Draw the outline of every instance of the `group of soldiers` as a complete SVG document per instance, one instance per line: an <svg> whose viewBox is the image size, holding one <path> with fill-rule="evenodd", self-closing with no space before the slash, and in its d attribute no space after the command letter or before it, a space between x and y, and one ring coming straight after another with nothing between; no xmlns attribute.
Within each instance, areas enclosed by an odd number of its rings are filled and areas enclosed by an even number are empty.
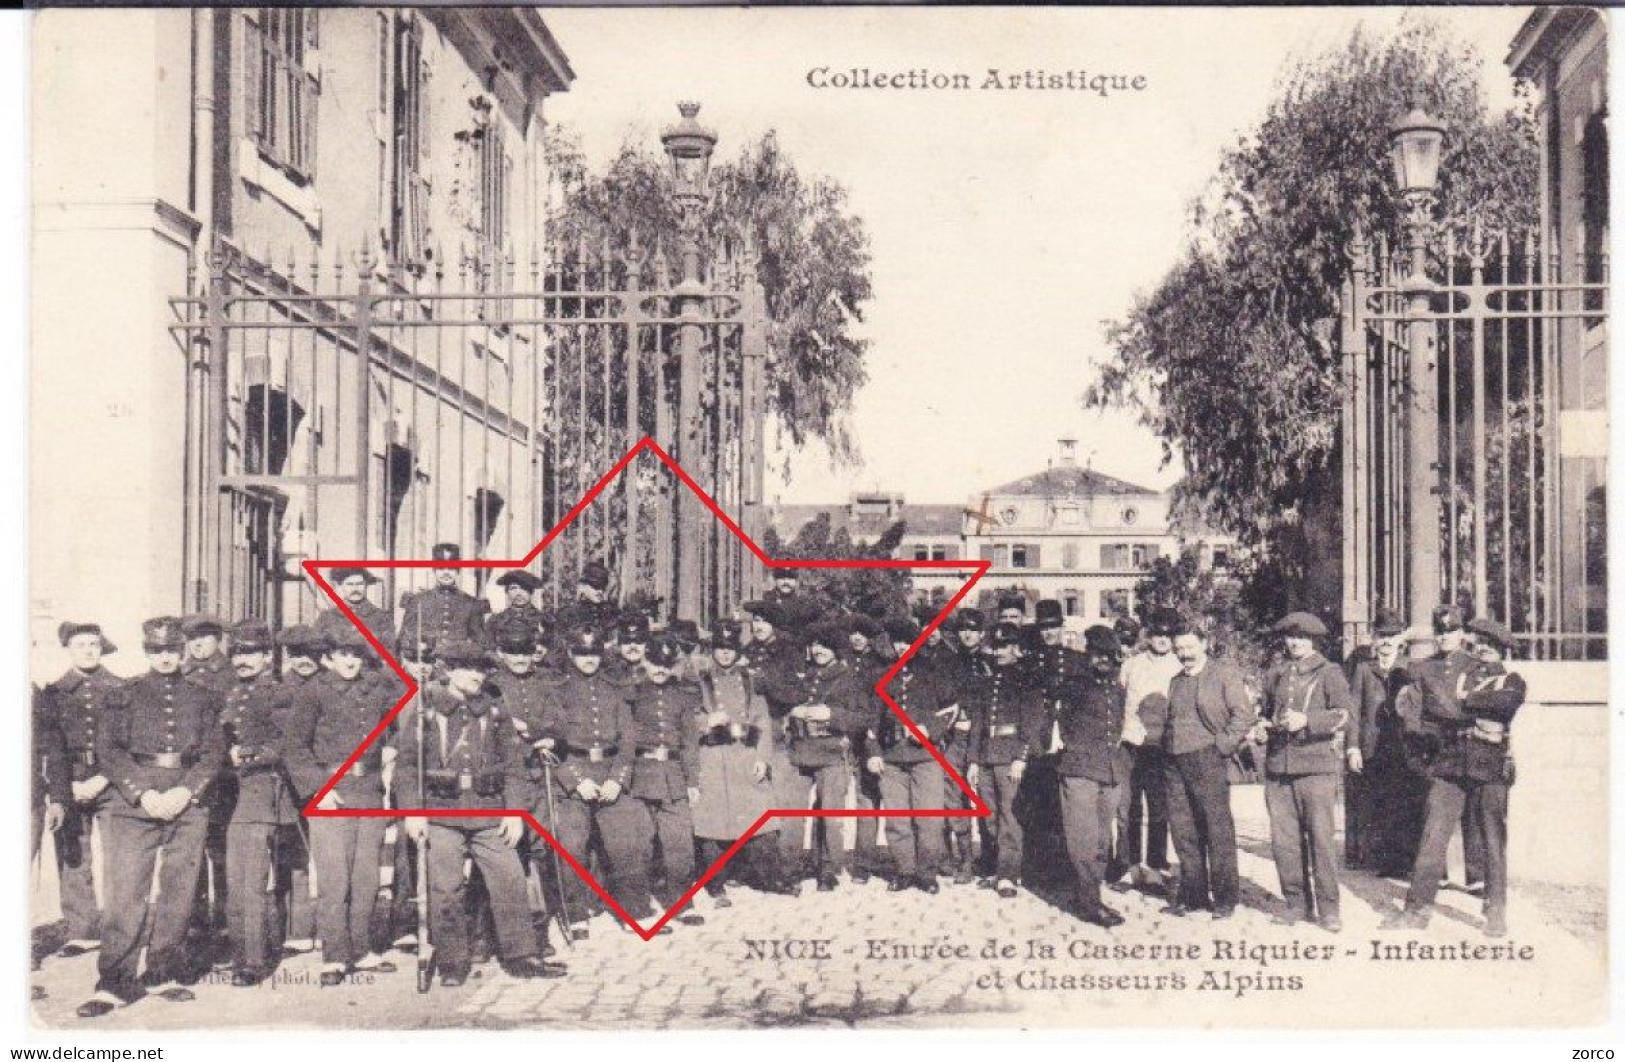
<svg viewBox="0 0 1625 1062"><path fill-rule="evenodd" d="M792 568L775 568L771 591L705 632L681 617L662 625L609 599L607 568L586 563L570 601L542 609L537 576L517 569L495 580L507 598L499 610L463 590L458 546L438 545L433 587L405 595L397 615L369 598L376 577L364 568L335 568L330 580L350 613L401 660L420 690L379 741L368 741L403 689L343 610L273 636L263 623L159 616L142 626L148 672L122 680L101 666L112 646L95 623L62 624L68 672L35 693L36 837L53 832L70 956L97 949L99 982L78 1013L93 1018L152 993L177 1002L215 965L244 987L262 983L286 954L321 947L321 985L396 970L388 951L417 952L419 969L457 986L490 956L515 978L565 977L549 935L578 940L598 900L515 812L528 812L633 920L678 905L699 874L749 834L738 854L704 883L710 909L728 908L731 883L785 896L886 877L888 889L938 892L945 880L1014 898L1028 870L1036 788L1051 807L1068 887L1061 902L1081 920L1110 929L1124 919L1105 902L1105 888L1164 892L1170 914L1231 915L1239 899L1230 779L1243 748L1262 746L1264 783L1285 907L1276 917L1340 929L1333 807L1341 791L1349 800L1349 852L1376 869L1411 873L1411 894L1393 925L1425 925L1456 827L1479 857L1489 932L1505 933L1505 791L1513 779L1507 733L1524 687L1504 666L1512 638L1498 623L1436 612L1434 658L1401 663L1405 630L1382 619L1370 651L1341 669L1320 652L1328 630L1315 616L1294 612L1275 626L1283 654L1258 687L1210 649L1202 625L1169 609L1088 629L1074 648L1059 602L1004 595L993 613L961 608L920 639L935 610L880 616L816 603ZM767 815L770 810L958 810L959 816L816 818ZM986 806L983 818L938 761L937 752ZM100 833L102 902L97 904L91 831ZM689 903L660 932L705 921ZM892 711L875 687L895 668L886 690L907 719ZM302 815L308 803L358 816Z"/></svg>

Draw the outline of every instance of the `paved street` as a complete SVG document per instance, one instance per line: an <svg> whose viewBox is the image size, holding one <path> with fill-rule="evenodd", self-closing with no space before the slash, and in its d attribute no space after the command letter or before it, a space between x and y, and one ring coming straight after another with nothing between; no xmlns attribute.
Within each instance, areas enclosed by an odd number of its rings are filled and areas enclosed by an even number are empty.
<svg viewBox="0 0 1625 1062"><path fill-rule="evenodd" d="M1604 891L1514 885L1509 951L1531 944L1523 958L1373 960L1372 943L1482 944L1477 901L1451 891L1429 931L1421 934L1378 933L1379 908L1402 896L1401 884L1350 874L1341 935L1270 925L1275 879L1259 792L1248 786L1236 789L1244 907L1230 923L1167 918L1159 898L1134 894L1114 898L1129 922L1111 934L1079 923L1033 894L1007 901L970 886L945 886L941 895L889 894L881 881L791 899L735 890L733 908L718 912L701 900L708 923L645 943L599 916L588 939L566 955L571 976L550 982L515 982L491 964L461 989L414 993L410 956L396 956L402 972L328 990L316 985L317 961L309 955L283 964L277 983L249 990L205 983L189 1005L150 999L95 1022L96 1029L219 1027L552 1028L984 1025L1309 1025L1327 1027L1485 1022L1565 1024L1596 1020L1601 1005ZM33 1004L39 1024L67 1028L88 1027L72 1014L95 980L93 956L46 960L34 980L47 996ZM1480 985L1498 1008L1454 1014L1439 1003ZM1147 946L1140 954L1121 958L1090 952L1114 942ZM1199 955L1151 955L1150 947L1200 947Z"/></svg>

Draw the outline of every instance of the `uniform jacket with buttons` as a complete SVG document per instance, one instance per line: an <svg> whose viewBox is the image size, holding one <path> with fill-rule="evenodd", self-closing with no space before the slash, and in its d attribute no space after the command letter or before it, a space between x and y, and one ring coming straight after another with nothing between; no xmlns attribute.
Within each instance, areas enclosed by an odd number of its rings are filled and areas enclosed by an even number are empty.
<svg viewBox="0 0 1625 1062"><path fill-rule="evenodd" d="M298 810L286 779L284 755L293 692L266 673L250 680L238 679L224 690L220 722L227 751L227 767L237 778L237 796L231 819L234 823L279 825L292 823ZM236 746L244 762L230 766L230 750Z"/></svg>
<svg viewBox="0 0 1625 1062"><path fill-rule="evenodd" d="M389 644L395 633L392 613L375 604L369 599L364 599L361 603L348 605L365 627L381 642ZM319 613L313 626L318 634L332 636L354 631L356 627L340 609L332 608Z"/></svg>
<svg viewBox="0 0 1625 1062"><path fill-rule="evenodd" d="M356 678L348 681L329 671L296 692L289 716L285 757L303 805L325 785L393 707L403 691L395 677L363 668ZM346 808L379 808L383 806L382 756L383 742L374 740L333 788Z"/></svg>
<svg viewBox="0 0 1625 1062"><path fill-rule="evenodd" d="M929 663L920 664L917 656L904 665L885 688L899 707L932 744L940 748L955 718L955 691L946 685L942 669ZM931 753L913 734L891 708L882 701L882 714L876 725L877 750L887 764L910 765L934 760Z"/></svg>
<svg viewBox="0 0 1625 1062"><path fill-rule="evenodd" d="M1404 696L1408 729L1435 738L1451 734L1462 721L1461 701L1464 677L1477 661L1469 654L1460 649L1412 663L1409 668L1411 683L1410 692Z"/></svg>
<svg viewBox="0 0 1625 1062"><path fill-rule="evenodd" d="M420 798L416 726L403 740L393 779L396 807L437 810L498 810L526 808L532 792L524 765L526 748L504 710L502 697L492 685L465 700L443 685L430 685L421 694L428 709L424 719L423 778ZM485 829L501 824L501 816L456 818L451 824L467 830Z"/></svg>
<svg viewBox="0 0 1625 1062"><path fill-rule="evenodd" d="M949 760L961 768L965 766L973 723L966 691L974 688L989 675L991 665L981 650L969 651L956 647L946 651L941 657L940 670L943 684L954 691L958 710L953 716L944 737L942 747Z"/></svg>
<svg viewBox="0 0 1625 1062"><path fill-rule="evenodd" d="M506 717L520 739L531 787L527 800L534 808L542 799L541 786L545 778L540 758L553 752L543 752L544 742L557 740L555 730L560 714L559 692L562 678L556 671L534 670L524 676L501 671L491 679L490 685L500 692Z"/></svg>
<svg viewBox="0 0 1625 1062"><path fill-rule="evenodd" d="M1506 770L1510 749L1509 738L1498 742L1487 741L1475 736L1473 723L1481 718L1508 728L1526 696L1526 685L1521 676L1509 671L1500 663L1476 661L1461 676L1460 718L1453 731L1444 738L1440 751L1432 766L1433 777L1482 783L1511 784L1511 774Z"/></svg>
<svg viewBox="0 0 1625 1062"><path fill-rule="evenodd" d="M484 621L489 611L489 603L462 591L454 586L437 586L408 593L401 598L402 613L399 641L401 645L414 646L426 639L437 644L465 638L478 641L484 637Z"/></svg>
<svg viewBox="0 0 1625 1062"><path fill-rule="evenodd" d="M815 769L843 762L856 742L860 742L872 720L856 677L846 662L836 658L822 668L808 662L799 684L793 706L826 705L830 712L828 720L811 720L792 716L786 720L789 762L796 767Z"/></svg>
<svg viewBox="0 0 1625 1062"><path fill-rule="evenodd" d="M601 674L583 675L572 666L561 676L558 687L558 711L549 729L557 738L556 753L561 761L554 775L565 792L573 791L584 778L599 784L612 780L625 789L630 785L635 753L633 723L626 690L612 683ZM595 746L602 750L602 758L594 763L589 750Z"/></svg>
<svg viewBox="0 0 1625 1062"><path fill-rule="evenodd" d="M237 677L226 654L222 652L218 652L200 661L190 655L183 660L182 673L194 682L222 693Z"/></svg>
<svg viewBox="0 0 1625 1062"><path fill-rule="evenodd" d="M1000 766L1031 759L1042 751L1041 745L1050 716L1043 689L1035 680L1032 666L1019 660L1006 667L990 664L986 673L961 691L962 698L969 701L972 725L969 752L969 763L991 766Z"/></svg>
<svg viewBox="0 0 1625 1062"><path fill-rule="evenodd" d="M798 701L802 681L811 665L807 663L803 649L784 634L776 632L774 638L768 643L755 642L747 647L744 666L753 675L757 691L764 697L770 717L777 722L783 720Z"/></svg>
<svg viewBox="0 0 1625 1062"><path fill-rule="evenodd" d="M1340 773L1342 765L1340 734L1359 732L1358 712L1343 671L1315 651L1302 659L1282 661L1265 676L1262 716L1278 724L1269 731L1265 764L1266 775L1289 777ZM1287 733L1280 724L1289 710L1305 713L1308 723L1297 733Z"/></svg>
<svg viewBox="0 0 1625 1062"><path fill-rule="evenodd" d="M669 678L665 683L643 682L632 691L630 697L635 746L638 756L634 764L631 792L640 798L657 801L686 800L688 787L697 785L698 715L702 702L701 693L692 685ZM642 753L664 747L668 758L664 760L646 758Z"/></svg>
<svg viewBox="0 0 1625 1062"><path fill-rule="evenodd" d="M1061 777L1086 778L1103 785L1115 785L1126 780L1124 758L1118 754L1126 694L1115 673L1102 673L1090 666L1086 654L1064 649L1065 662L1058 667L1059 679L1054 685L1054 729L1063 744L1055 766Z"/></svg>
<svg viewBox="0 0 1625 1062"><path fill-rule="evenodd" d="M107 692L97 738L103 772L125 800L112 802L113 814L147 818L138 801L147 790L165 791L182 786L192 793L194 803L201 802L222 766L224 747L219 721L221 703L218 694L178 673L163 675L150 672ZM155 755L180 756L181 767L166 767L140 761Z"/></svg>
<svg viewBox="0 0 1625 1062"><path fill-rule="evenodd" d="M36 686L32 692L31 704L32 734L32 807L38 809L48 798L66 808L72 805L71 780L67 748L61 729L44 691Z"/></svg>
<svg viewBox="0 0 1625 1062"><path fill-rule="evenodd" d="M123 684L124 680L99 666L90 673L71 668L61 677L43 688L44 708L53 717L63 736L73 781L84 781L104 773L97 760L97 735L106 695Z"/></svg>

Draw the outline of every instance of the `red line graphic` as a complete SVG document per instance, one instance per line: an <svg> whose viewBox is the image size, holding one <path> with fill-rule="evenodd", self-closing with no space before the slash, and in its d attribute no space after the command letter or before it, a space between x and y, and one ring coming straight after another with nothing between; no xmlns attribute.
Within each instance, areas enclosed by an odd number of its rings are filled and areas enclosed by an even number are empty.
<svg viewBox="0 0 1625 1062"><path fill-rule="evenodd" d="M987 817L991 812L924 733L898 706L885 687L991 566L988 560L913 561L896 559L811 560L770 558L655 440L645 436L616 462L527 555L515 560L306 560L303 569L354 625L406 686L406 692L309 801L302 812L306 817L453 818L519 817L541 836L608 906L646 941L652 939L771 818L934 818ZM771 809L760 816L653 925L646 928L627 913L601 883L525 809L321 809L316 806L419 692L418 686L382 641L359 619L320 571L340 567L385 568L522 568L528 566L645 450L657 457L764 566L809 569L962 569L972 574L876 684L876 692L933 757L972 805L969 809L850 810Z"/></svg>

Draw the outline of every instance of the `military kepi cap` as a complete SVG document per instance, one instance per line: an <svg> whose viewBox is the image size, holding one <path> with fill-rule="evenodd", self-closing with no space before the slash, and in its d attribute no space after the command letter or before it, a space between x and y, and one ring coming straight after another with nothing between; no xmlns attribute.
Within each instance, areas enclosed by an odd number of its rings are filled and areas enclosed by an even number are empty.
<svg viewBox="0 0 1625 1062"><path fill-rule="evenodd" d="M1112 658L1116 658L1121 653L1121 643L1115 631L1109 627L1099 624L1088 627L1084 632L1085 648L1087 652Z"/></svg>
<svg viewBox="0 0 1625 1062"><path fill-rule="evenodd" d="M186 616L182 621L182 628L186 638L195 638L209 636L221 636L224 632L224 626L218 618L210 614L202 613L196 613Z"/></svg>
<svg viewBox="0 0 1625 1062"><path fill-rule="evenodd" d="M373 650L371 644L360 630L352 625L335 626L328 636L328 649L333 652L348 652L358 655L364 660L373 659Z"/></svg>
<svg viewBox="0 0 1625 1062"><path fill-rule="evenodd" d="M648 640L649 634L649 624L648 617L640 613L630 613L622 618L617 625L617 634L620 644L642 644Z"/></svg>
<svg viewBox="0 0 1625 1062"><path fill-rule="evenodd" d="M525 621L504 621L499 620L492 624L491 631L492 638L498 651L506 653L530 654L536 651L539 643L539 631L537 627Z"/></svg>
<svg viewBox="0 0 1625 1062"><path fill-rule="evenodd" d="M580 656L601 655L604 650L605 641L603 633L589 626L578 628L571 632L567 640L567 649L571 655Z"/></svg>
<svg viewBox="0 0 1625 1062"><path fill-rule="evenodd" d="M325 635L309 625L295 625L288 628L283 632L282 645L287 654L318 657L329 649L329 641Z"/></svg>
<svg viewBox="0 0 1625 1062"><path fill-rule="evenodd" d="M457 544L448 542L434 545L431 552L432 560L440 562L456 562L462 559L461 549Z"/></svg>
<svg viewBox="0 0 1625 1062"><path fill-rule="evenodd" d="M911 644L918 637L921 628L912 616L896 615L887 618L884 622L884 626L887 636L899 650Z"/></svg>
<svg viewBox="0 0 1625 1062"><path fill-rule="evenodd" d="M266 652L274 649L275 643L269 627L262 621L254 619L248 619L235 624L231 629L231 650L234 655L238 653Z"/></svg>
<svg viewBox="0 0 1625 1062"><path fill-rule="evenodd" d="M738 621L730 619L719 620L715 628L712 649L728 649L737 651L743 647L743 633L742 626Z"/></svg>
<svg viewBox="0 0 1625 1062"><path fill-rule="evenodd" d="M1298 611L1290 613L1277 622L1273 628L1276 634L1286 637L1316 638L1325 636L1329 631L1324 623L1317 617L1310 613Z"/></svg>
<svg viewBox="0 0 1625 1062"><path fill-rule="evenodd" d="M1435 609L1432 614L1432 621L1435 633L1440 634L1462 630L1465 625L1465 617L1461 609L1454 605L1445 604Z"/></svg>
<svg viewBox="0 0 1625 1062"><path fill-rule="evenodd" d="M524 569L514 569L504 574L496 580L497 584L504 588L518 588L528 592L533 592L542 586L542 580L533 573Z"/></svg>
<svg viewBox="0 0 1625 1062"><path fill-rule="evenodd" d="M82 635L92 635L100 640L102 655L110 655L118 650L104 634L99 624L92 622L65 621L59 625L58 634L61 645L66 647L73 638Z"/></svg>
<svg viewBox="0 0 1625 1062"><path fill-rule="evenodd" d="M1378 612L1372 624L1372 634L1379 638L1389 638L1404 632L1408 627L1395 610L1385 609Z"/></svg>
<svg viewBox="0 0 1625 1062"><path fill-rule="evenodd" d="M1467 630L1477 636L1495 643L1503 652L1510 651L1514 643L1512 632L1506 625L1490 617L1476 617L1467 624Z"/></svg>
<svg viewBox="0 0 1625 1062"><path fill-rule="evenodd" d="M824 621L812 625L803 635L806 646L821 645L836 651L847 644L847 628L845 624L831 621Z"/></svg>
<svg viewBox="0 0 1625 1062"><path fill-rule="evenodd" d="M681 657L680 649L674 640L666 636L662 636L653 640L649 646L646 657L649 663L656 666L669 668L675 665Z"/></svg>
<svg viewBox="0 0 1625 1062"><path fill-rule="evenodd" d="M486 649L469 639L463 638L453 638L437 646L435 650L435 657L445 668L470 668L483 669L489 666Z"/></svg>
<svg viewBox="0 0 1625 1062"><path fill-rule="evenodd" d="M180 618L171 616L153 618L143 622L143 645L149 651L172 650L184 648L186 638Z"/></svg>
<svg viewBox="0 0 1625 1062"><path fill-rule="evenodd" d="M1037 602L1035 617L1036 625L1041 629L1050 629L1059 628L1064 625L1064 616L1060 602L1052 599L1044 599Z"/></svg>
<svg viewBox="0 0 1625 1062"><path fill-rule="evenodd" d="M1179 632L1185 625L1182 617L1174 608L1160 607L1153 610L1147 618L1147 628L1149 633L1154 636L1171 636Z"/></svg>
<svg viewBox="0 0 1625 1062"><path fill-rule="evenodd" d="M991 641L994 646L1020 646L1023 642L1023 628L1015 623L1001 622L994 626L991 635Z"/></svg>

